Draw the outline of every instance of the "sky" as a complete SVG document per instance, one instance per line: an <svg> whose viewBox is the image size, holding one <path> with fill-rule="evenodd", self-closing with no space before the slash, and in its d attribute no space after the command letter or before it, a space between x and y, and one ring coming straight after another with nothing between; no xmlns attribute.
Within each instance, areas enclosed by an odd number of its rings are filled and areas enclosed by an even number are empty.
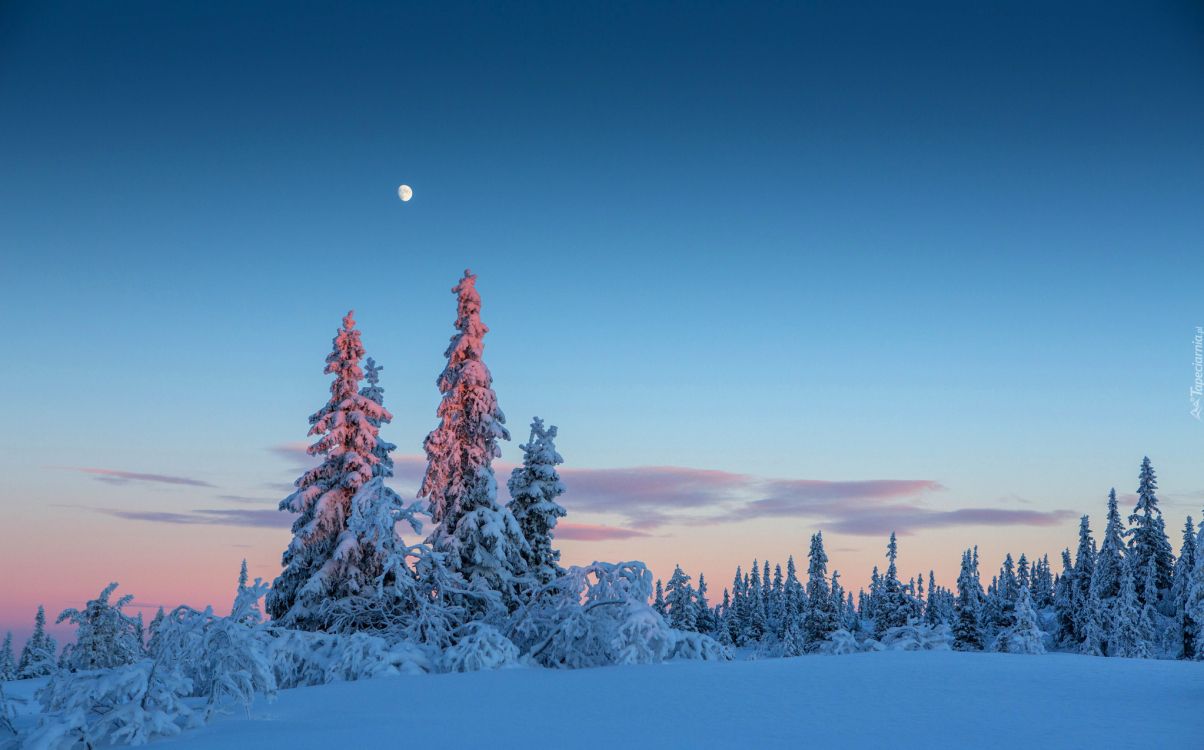
<svg viewBox="0 0 1204 750"><path fill-rule="evenodd" d="M902 570L952 585L962 548L976 543L990 572L1006 552L1055 555L1074 541L1079 514L1101 518L1110 486L1130 507L1142 456L1153 460L1175 549L1184 518L1204 507L1204 425L1189 414L1195 328L1204 324L1204 8L1193 2L646 3L443 3L15 2L0 4L0 382L8 396L0 452L0 626L22 639L37 607L78 606L113 579L145 609L184 602L228 607L241 558L265 580L278 574L290 518L274 509L302 468L308 417L328 396L323 361L343 313L354 308L369 353L381 362L402 491L412 492L422 474L421 439L436 425L437 377L456 311L450 290L466 267L480 276L487 359L512 435L497 469L505 479L535 414L558 426L568 513L558 536L566 563L642 558L666 579L675 564L708 577L715 598L738 564L803 556L818 529L846 586L862 586L896 529ZM398 201L399 183L413 185L413 201Z"/></svg>

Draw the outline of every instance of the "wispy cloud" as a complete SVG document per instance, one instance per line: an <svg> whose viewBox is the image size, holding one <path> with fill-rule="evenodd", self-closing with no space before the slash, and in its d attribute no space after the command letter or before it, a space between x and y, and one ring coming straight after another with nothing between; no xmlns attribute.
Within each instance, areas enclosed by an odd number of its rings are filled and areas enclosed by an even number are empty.
<svg viewBox="0 0 1204 750"><path fill-rule="evenodd" d="M97 512L127 520L189 525L222 525L279 528L291 526L294 515L276 510L240 509L200 509L184 512L133 510L104 508L89 508Z"/></svg>
<svg viewBox="0 0 1204 750"><path fill-rule="evenodd" d="M91 475L98 480L112 483L147 482L212 488L216 486L205 481L192 478L150 473L145 473L90 467L67 467L69 470Z"/></svg>
<svg viewBox="0 0 1204 750"><path fill-rule="evenodd" d="M597 541L625 539L651 536L648 533L633 529L602 525L575 523L562 521L557 524L554 533L555 539L579 541Z"/></svg>

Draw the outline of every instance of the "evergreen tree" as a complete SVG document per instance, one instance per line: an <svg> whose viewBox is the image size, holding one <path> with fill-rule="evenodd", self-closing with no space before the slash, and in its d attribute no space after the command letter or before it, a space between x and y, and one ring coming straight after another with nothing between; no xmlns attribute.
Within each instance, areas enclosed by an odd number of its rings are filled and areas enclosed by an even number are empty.
<svg viewBox="0 0 1204 750"><path fill-rule="evenodd" d="M1201 633L1200 628L1204 627L1204 521L1201 522L1196 540L1195 559L1189 582L1186 586L1187 590L1185 605L1185 617L1195 624L1197 629L1193 641L1194 653L1185 654L1185 658L1193 658L1197 660L1204 660L1204 637Z"/></svg>
<svg viewBox="0 0 1204 750"><path fill-rule="evenodd" d="M1045 654L1044 639L1044 632L1041 630L1028 586L1023 584L1019 590L1013 610L1014 616L1011 625L1000 634L996 641L996 650L1001 652L1023 654Z"/></svg>
<svg viewBox="0 0 1204 750"><path fill-rule="evenodd" d="M39 605L35 618L35 629L23 648L17 669L18 677L22 679L33 678L50 675L56 671L56 660L57 644L54 638L45 631L45 614L44 607Z"/></svg>
<svg viewBox="0 0 1204 750"><path fill-rule="evenodd" d="M1192 517L1188 516L1185 523L1182 545L1175 565L1171 596L1178 625L1179 640L1177 644L1180 657L1191 658L1195 651L1195 640L1198 636L1199 626L1188 611L1187 606L1191 583L1192 574L1196 564L1196 540L1197 536Z"/></svg>
<svg viewBox="0 0 1204 750"><path fill-rule="evenodd" d="M928 597L924 610L924 620L927 625L935 627L940 624L943 620L940 608L939 594L935 582L934 572L930 570L929 576Z"/></svg>
<svg viewBox="0 0 1204 750"><path fill-rule="evenodd" d="M698 579L698 586L695 597L695 616L696 628L699 632L709 635L715 634L717 627L717 619L707 599L707 592L708 588L704 574L700 573Z"/></svg>
<svg viewBox="0 0 1204 750"><path fill-rule="evenodd" d="M321 464L302 475L295 483L296 490L279 504L281 510L298 514L292 526L294 538L282 556L283 573L277 577L265 601L272 618L301 629L320 629L323 625L316 613L324 601L354 594L370 586L380 572L379 561L358 549L356 542L346 536L354 497L372 478L376 463L377 428L373 420L386 421L391 417L383 407L358 392L363 374L359 364L365 353L352 311L347 313L333 341L332 352L327 356L325 373L334 375L329 402L310 417L310 435L318 438L307 450L308 454L322 457Z"/></svg>
<svg viewBox="0 0 1204 750"><path fill-rule="evenodd" d="M431 519L436 524L428 543L437 551L448 553L449 566L469 581L511 596L527 573L525 559L531 554L522 531L510 510L498 504L492 460L500 455L498 441L510 438L494 393L491 374L482 359L486 327L480 320L481 299L475 287L476 276L468 270L452 291L458 296L456 330L445 353L448 363L436 382L443 397L437 411L440 423L423 442L429 464L419 494L428 499Z"/></svg>
<svg viewBox="0 0 1204 750"><path fill-rule="evenodd" d="M1130 562L1122 567L1121 589L1110 614L1111 620L1111 636L1108 656L1138 658L1150 657L1149 642L1151 633L1147 630L1142 614L1142 608L1137 595L1133 566Z"/></svg>
<svg viewBox="0 0 1204 750"><path fill-rule="evenodd" d="M376 444L372 451L377 460L372 469L372 477L388 478L394 476L394 462L391 455L396 446L382 438L379 434L380 427L391 422L391 414L383 410L379 414L368 415L368 420L377 430ZM377 364L371 356L365 360L364 379L367 385L360 389L360 395L382 407L384 390L379 384L379 374L383 367Z"/></svg>
<svg viewBox="0 0 1204 750"><path fill-rule="evenodd" d="M77 629L75 642L67 645L62 655L62 664L73 670L109 669L133 663L143 656L143 646L139 639L137 620L121 611L134 597L126 594L113 603L110 598L118 583L109 583L96 599L89 600L83 610L69 608L62 611L55 622L67 621L75 625Z"/></svg>
<svg viewBox="0 0 1204 750"><path fill-rule="evenodd" d="M680 566L676 566L673 574L665 590L665 597L668 613L668 619L671 626L677 630L693 631L697 630L696 612L694 591L690 583L691 577L685 574Z"/></svg>
<svg viewBox="0 0 1204 750"><path fill-rule="evenodd" d="M827 565L828 559L823 546L822 532L816 532L811 538L808 560L807 608L803 618L802 630L804 649L808 652L818 651L820 647L839 626L837 603L833 599L827 580Z"/></svg>
<svg viewBox="0 0 1204 750"><path fill-rule="evenodd" d="M961 651L981 651L985 645L980 622L980 595L981 591L977 571L973 564L970 550L966 550L963 555L960 573L957 580L958 593L955 605L955 619L953 627L953 649Z"/></svg>
<svg viewBox="0 0 1204 750"><path fill-rule="evenodd" d="M1149 459L1144 457L1139 475L1138 500L1128 522L1134 526L1129 531L1129 550L1134 559L1135 571L1144 572L1151 559L1155 560L1155 575L1156 591L1147 593L1143 574L1136 579L1138 600L1143 606L1148 599L1156 605L1162 592L1170 588L1173 572L1173 555L1156 494L1157 487L1156 476Z"/></svg>
<svg viewBox="0 0 1204 750"><path fill-rule="evenodd" d="M665 600L663 583L661 579L657 579L655 587L655 591L654 600L652 606L655 611L663 617L667 616L668 612L666 600Z"/></svg>
<svg viewBox="0 0 1204 750"><path fill-rule="evenodd" d="M1115 489L1109 492L1107 523L1096 561L1092 583L1100 600L1105 602L1119 595L1121 586L1122 568L1124 564L1124 543L1123 539L1124 531L1117 505Z"/></svg>
<svg viewBox="0 0 1204 750"><path fill-rule="evenodd" d="M1065 647L1074 647L1078 642L1078 634L1075 623L1075 595L1074 570L1068 547L1061 553L1063 569L1056 582L1053 601L1058 627L1056 634L1056 639L1059 644Z"/></svg>
<svg viewBox="0 0 1204 750"><path fill-rule="evenodd" d="M785 579L783 583L783 601L784 619L786 626L799 624L801 620L806 597L802 585L797 576L797 570L792 554L788 559Z"/></svg>
<svg viewBox="0 0 1204 750"><path fill-rule="evenodd" d="M1099 606L1098 597L1092 604L1091 588L1094 575L1096 552L1095 543L1091 533L1088 515L1082 515L1080 522L1078 548L1076 552L1074 574L1072 581L1071 598L1075 620L1074 624L1075 642L1080 644L1085 637L1088 620L1094 620L1096 631L1095 635L1102 639L1102 612ZM1098 648L1093 645L1092 651Z"/></svg>
<svg viewBox="0 0 1204 750"><path fill-rule="evenodd" d="M888 567L880 582L879 600L875 605L875 637L880 638L891 628L905 625L911 612L910 602L898 578L897 567L897 545L896 534L892 531L887 549Z"/></svg>
<svg viewBox="0 0 1204 750"><path fill-rule="evenodd" d="M16 679L17 673L17 665L12 644L12 632L7 632L4 639L3 644L0 648L0 682L9 681Z"/></svg>
<svg viewBox="0 0 1204 750"><path fill-rule="evenodd" d="M553 444L558 433L555 425L545 428L542 420L536 416L532 422L529 442L521 446L524 456L523 465L514 469L507 484L512 498L508 506L519 525L530 549L527 561L528 570L540 583L547 583L562 573L559 563L560 551L553 548L553 533L558 519L566 515L566 510L555 501L566 490L555 467L564 461Z"/></svg>

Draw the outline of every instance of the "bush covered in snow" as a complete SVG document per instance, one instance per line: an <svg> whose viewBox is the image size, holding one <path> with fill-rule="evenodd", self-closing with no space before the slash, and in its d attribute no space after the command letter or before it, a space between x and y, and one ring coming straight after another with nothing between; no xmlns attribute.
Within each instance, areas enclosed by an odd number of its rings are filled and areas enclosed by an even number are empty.
<svg viewBox="0 0 1204 750"><path fill-rule="evenodd" d="M548 667L569 668L656 662L674 658L727 658L727 650L708 636L674 630L649 603L652 592L652 573L640 562L607 563L596 562L588 566L569 568L564 575L535 590L528 601L516 611L510 626L510 637L537 663Z"/></svg>
<svg viewBox="0 0 1204 750"><path fill-rule="evenodd" d="M73 670L88 670L110 668L132 663L143 656L140 620L125 614L122 610L133 599L133 595L125 595L113 603L109 599L119 583L113 582L108 585L96 599L88 601L83 610L71 608L65 610L56 618L59 623L66 621L77 626L76 640L65 647L61 659L62 665Z"/></svg>
<svg viewBox="0 0 1204 750"><path fill-rule="evenodd" d="M443 671L452 672L470 672L514 666L519 663L519 650L513 642L491 625L479 622L465 624L455 644L444 652L442 662Z"/></svg>
<svg viewBox="0 0 1204 750"><path fill-rule="evenodd" d="M37 695L43 710L37 726L24 741L25 748L51 750L81 746L88 748L103 744L142 744L156 737L173 735L194 722L195 716L183 699L192 691L191 681L179 671L161 660L145 660L114 668L57 673Z"/></svg>

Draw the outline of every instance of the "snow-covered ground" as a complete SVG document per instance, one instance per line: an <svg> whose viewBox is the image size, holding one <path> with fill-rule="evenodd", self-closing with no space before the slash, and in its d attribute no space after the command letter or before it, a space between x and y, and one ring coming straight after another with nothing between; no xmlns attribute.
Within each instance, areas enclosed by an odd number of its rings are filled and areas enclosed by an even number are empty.
<svg viewBox="0 0 1204 750"><path fill-rule="evenodd" d="M234 714L162 744L185 748L348 748L393 745L427 748L801 748L935 748L1182 749L1204 747L1204 663L1111 659L1055 654L1043 656L945 652L886 652L723 663L689 662L565 671L529 668L371 680L281 691L275 703L257 702L250 715Z"/></svg>

